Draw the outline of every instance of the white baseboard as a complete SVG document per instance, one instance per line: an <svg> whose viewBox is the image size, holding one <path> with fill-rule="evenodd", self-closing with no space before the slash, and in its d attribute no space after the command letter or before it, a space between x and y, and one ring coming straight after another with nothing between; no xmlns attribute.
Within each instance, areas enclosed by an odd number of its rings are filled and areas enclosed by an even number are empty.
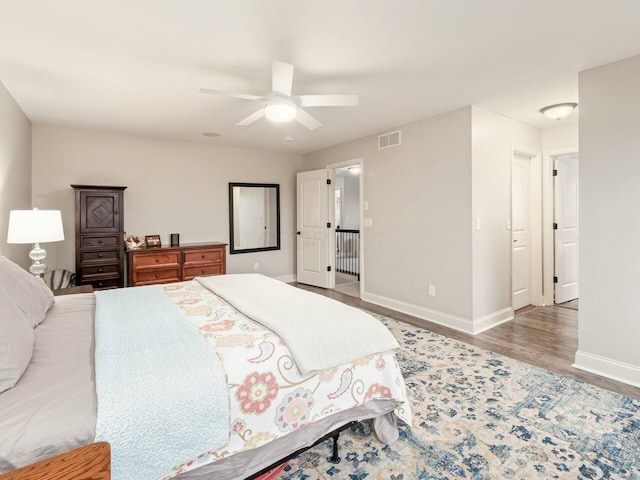
<svg viewBox="0 0 640 480"><path fill-rule="evenodd" d="M394 299L371 293L362 292L362 300L404 313L409 314L422 319L466 333L473 334L473 324L470 320L448 314Z"/></svg>
<svg viewBox="0 0 640 480"><path fill-rule="evenodd" d="M592 354L578 350L575 356L575 361L573 367L593 373L640 388L640 367L597 355Z"/></svg>
<svg viewBox="0 0 640 480"><path fill-rule="evenodd" d="M473 322L473 334L478 334L485 331L495 327L501 324L511 320L514 318L514 311L510 306L504 309L485 316L478 319Z"/></svg>
<svg viewBox="0 0 640 480"><path fill-rule="evenodd" d="M291 283L296 282L296 278L297 278L295 274L289 274L291 275L287 275L275 277L273 277L277 280L281 281L285 283Z"/></svg>

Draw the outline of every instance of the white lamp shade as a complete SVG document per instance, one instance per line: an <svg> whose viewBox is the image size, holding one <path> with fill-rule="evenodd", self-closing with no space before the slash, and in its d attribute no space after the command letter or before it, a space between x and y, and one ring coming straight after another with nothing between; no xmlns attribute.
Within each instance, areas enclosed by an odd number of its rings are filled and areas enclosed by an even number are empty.
<svg viewBox="0 0 640 480"><path fill-rule="evenodd" d="M8 231L7 243L14 244L30 244L60 241L64 240L64 234L60 210L42 210L34 209L32 210L12 210L10 213Z"/></svg>

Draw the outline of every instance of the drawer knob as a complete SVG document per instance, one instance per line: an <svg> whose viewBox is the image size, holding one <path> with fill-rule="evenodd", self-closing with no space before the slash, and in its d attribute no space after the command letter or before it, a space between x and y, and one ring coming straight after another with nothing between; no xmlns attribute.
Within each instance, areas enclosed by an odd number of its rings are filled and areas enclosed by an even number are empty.
<svg viewBox="0 0 640 480"><path fill-rule="evenodd" d="M103 272L103 268L99 268L98 271L98 273L102 273Z"/></svg>
<svg viewBox="0 0 640 480"><path fill-rule="evenodd" d="M204 274L205 273L205 269L203 269L200 271Z"/></svg>
<svg viewBox="0 0 640 480"><path fill-rule="evenodd" d="M101 239L97 241L99 242L97 243L102 244L103 242L103 240Z"/></svg>
<svg viewBox="0 0 640 480"><path fill-rule="evenodd" d="M98 258L103 258L103 254L98 254Z"/></svg>
<svg viewBox="0 0 640 480"><path fill-rule="evenodd" d="M203 260L204 259L207 257L204 255L201 256Z"/></svg>
<svg viewBox="0 0 640 480"><path fill-rule="evenodd" d="M156 274L156 278L160 278L160 274Z"/></svg>
<svg viewBox="0 0 640 480"><path fill-rule="evenodd" d="M99 287L102 287L103 285L102 281L101 283L100 281L98 284Z"/></svg>
<svg viewBox="0 0 640 480"><path fill-rule="evenodd" d="M156 263L159 263L161 261L157 258L155 259Z"/></svg>

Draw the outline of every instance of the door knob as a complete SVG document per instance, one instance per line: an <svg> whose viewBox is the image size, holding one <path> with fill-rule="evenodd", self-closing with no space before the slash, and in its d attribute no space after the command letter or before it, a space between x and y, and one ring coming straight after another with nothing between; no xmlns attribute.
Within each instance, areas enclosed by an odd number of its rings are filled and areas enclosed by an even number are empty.
<svg viewBox="0 0 640 480"><path fill-rule="evenodd" d="M301 235L301 232L299 231L298 230L297 235Z"/></svg>

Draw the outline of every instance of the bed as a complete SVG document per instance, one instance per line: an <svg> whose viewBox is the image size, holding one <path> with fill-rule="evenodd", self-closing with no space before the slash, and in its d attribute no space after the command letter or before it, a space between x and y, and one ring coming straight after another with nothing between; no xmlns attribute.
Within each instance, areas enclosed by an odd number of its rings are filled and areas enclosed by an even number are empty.
<svg viewBox="0 0 640 480"><path fill-rule="evenodd" d="M337 302L316 301L318 296L258 275L222 275L216 287L214 277L173 284L55 297L44 286L33 282L34 278L4 258L0 258L0 299L4 335L0 347L0 374L0 473L97 441L111 443L112 479L192 478L245 479L356 420L372 419L378 438L389 444L397 438L397 418L411 421L404 383L389 338L376 340L376 324L369 324L359 336L376 351L352 359L336 326L351 309ZM323 329L333 336L338 352L304 352L327 337ZM295 338L304 322L319 324L310 343ZM157 350L162 358L180 359L165 372L151 350ZM278 327L270 324L274 317L290 317L284 332L276 333ZM29 343L33 337L32 353L16 352L15 343ZM175 346L171 339L185 337L199 346ZM279 295L282 288L287 296L295 289L297 300L283 301ZM211 376L207 364L219 361L221 370ZM191 361L191 356L203 358L204 368ZM221 376L225 385L209 389ZM151 318L137 326L138 318L148 314ZM140 339L141 343L131 352L125 349ZM115 330L106 341L104 330ZM321 311L330 311L330 318L323 317ZM13 347L6 346L13 334ZM198 397L205 397L201 408ZM333 356L340 362L332 366Z"/></svg>

